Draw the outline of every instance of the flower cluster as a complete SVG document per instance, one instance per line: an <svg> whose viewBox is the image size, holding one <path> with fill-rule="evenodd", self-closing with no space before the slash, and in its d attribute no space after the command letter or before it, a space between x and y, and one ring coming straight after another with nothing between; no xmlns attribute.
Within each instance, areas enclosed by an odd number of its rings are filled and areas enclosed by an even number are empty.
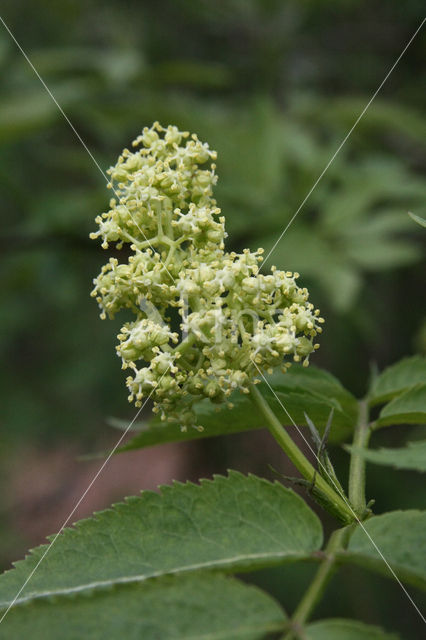
<svg viewBox="0 0 426 640"><path fill-rule="evenodd" d="M317 346L313 340L321 330L322 319L308 300L308 290L297 286L298 273L280 271L273 267L267 276L259 272L263 251L237 253L224 251L225 221L213 197L213 188L217 180L215 161L216 153L194 135L155 123L151 128L146 128L133 143L136 151L124 150L116 165L109 170L114 197L110 201L110 210L97 217L98 229L90 238L101 238L105 250L111 242L119 249L127 248L131 254L125 263L111 258L94 281L95 287L92 293L101 308L101 318L112 317L121 309L128 308L136 315L134 321L126 323L119 333L117 351L125 368L133 373L127 379L130 400L140 407L142 399L151 396L154 401L154 411L160 412L162 418L179 422L182 428L196 425L192 407L196 401L206 397L221 404L237 389L246 393L260 371L268 371L277 366L288 368L290 359L308 364L308 356Z"/></svg>

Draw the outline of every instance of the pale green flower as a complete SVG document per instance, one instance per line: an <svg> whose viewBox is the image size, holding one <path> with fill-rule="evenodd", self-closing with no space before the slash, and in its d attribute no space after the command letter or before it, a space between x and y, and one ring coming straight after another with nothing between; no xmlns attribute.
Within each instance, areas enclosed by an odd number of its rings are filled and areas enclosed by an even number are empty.
<svg viewBox="0 0 426 640"><path fill-rule="evenodd" d="M256 380L257 368L266 372L277 366L288 369L290 359L308 364L309 355L318 345L313 343L323 321L308 299L308 290L297 286L298 274L280 271L273 266L269 274L259 273L263 250L252 252L246 249L241 254L225 252L225 220L213 197L213 188L217 180L214 161L217 154L195 136L171 126L164 128L156 123L150 128L145 128L134 142L135 151L124 150L116 165L109 170L115 198L111 199L109 211L97 217L98 229L91 237L101 239L105 249L112 241L119 250L125 245L132 253L125 263L111 258L94 281L93 295L99 304L102 318L113 317L120 309L129 308L135 315L135 320L124 325L120 331L117 351L125 368L133 372L127 379L130 400L140 407L144 397L152 396L155 411L164 419L179 421L182 428L195 425L192 405L203 397L219 403L226 401L235 389L247 394L249 382ZM170 327L173 308L180 316L179 332Z"/></svg>

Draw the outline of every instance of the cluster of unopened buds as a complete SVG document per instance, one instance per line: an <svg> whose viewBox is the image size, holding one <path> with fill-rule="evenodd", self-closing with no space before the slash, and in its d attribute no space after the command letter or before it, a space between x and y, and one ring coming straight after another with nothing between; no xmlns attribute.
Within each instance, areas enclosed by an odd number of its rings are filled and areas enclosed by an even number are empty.
<svg viewBox="0 0 426 640"><path fill-rule="evenodd" d="M249 392L249 383L258 381L260 372L270 372L279 365L285 372L292 360L307 365L310 353L319 346L313 342L324 321L308 300L308 290L297 286L298 273L284 272L272 267L269 274L259 273L263 250L226 253L224 218L213 197L213 188L217 180L215 161L216 153L194 135L155 123L151 128L145 128L133 143L134 151L125 149L109 172L113 194L109 211L95 218L100 228L90 238L102 238L102 247L106 249L111 245L127 254L123 263L112 257L94 281L95 287L92 293L101 308L101 317L113 317L117 311L127 308L135 314L134 320L124 324L119 334L117 350L124 368L132 373L127 379L130 400L140 407L144 398L151 397L162 419L179 422L182 429L197 425L193 408L195 402L206 397L217 403L228 402L232 391Z"/></svg>

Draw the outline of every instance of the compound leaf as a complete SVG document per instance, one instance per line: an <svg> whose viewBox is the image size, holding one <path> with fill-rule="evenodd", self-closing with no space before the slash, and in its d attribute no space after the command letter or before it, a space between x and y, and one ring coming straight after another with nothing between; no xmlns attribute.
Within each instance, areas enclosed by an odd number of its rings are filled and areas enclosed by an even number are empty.
<svg viewBox="0 0 426 640"><path fill-rule="evenodd" d="M400 424L413 423L423 424L426 423L426 384L419 384L409 389L400 395L396 397L383 407L381 411L378 420L374 423L377 427Z"/></svg>
<svg viewBox="0 0 426 640"><path fill-rule="evenodd" d="M426 358L418 355L404 359L393 365L387 368L374 380L369 393L369 401L371 405L382 403L393 399L398 395L419 383L424 383L426 379Z"/></svg>
<svg viewBox="0 0 426 640"><path fill-rule="evenodd" d="M306 627L305 636L306 640L398 640L398 635L386 633L378 627L367 625L357 621L342 619L330 619L312 623Z"/></svg>
<svg viewBox="0 0 426 640"><path fill-rule="evenodd" d="M202 480L200 485L175 483L161 488L161 493L144 492L76 524L59 535L17 599L16 604L63 594L92 592L119 584L140 582L166 574L176 574L204 569L247 570L307 558L322 545L322 527L317 517L300 497L280 484L230 471L228 477L217 476L214 480ZM46 545L34 549L31 554L0 577L0 607L7 607L46 551Z"/></svg>
<svg viewBox="0 0 426 640"><path fill-rule="evenodd" d="M149 580L142 584L120 585L108 590L98 591L88 596L58 597L53 600L37 600L24 607L16 607L10 611L2 624L2 629L9 640L20 640L27 637L33 640L73 640L80 638L87 640L116 640L120 638L131 640L261 640L268 634L283 628L286 617L278 603L260 589L220 575L200 573L189 576L170 576Z"/></svg>
<svg viewBox="0 0 426 640"><path fill-rule="evenodd" d="M372 517L357 527L349 542L348 549L340 554L342 560L350 561L382 573L392 579L394 578L389 566L400 579L426 589L426 538L424 534L426 529L426 511L407 510L390 512L382 515Z"/></svg>
<svg viewBox="0 0 426 640"><path fill-rule="evenodd" d="M351 452L355 451L361 455L366 461L380 465L393 467L397 469L414 470L421 472L426 472L426 441L418 441L414 442L409 442L406 447L398 448L381 448L374 450L357 449L356 447L345 447Z"/></svg>

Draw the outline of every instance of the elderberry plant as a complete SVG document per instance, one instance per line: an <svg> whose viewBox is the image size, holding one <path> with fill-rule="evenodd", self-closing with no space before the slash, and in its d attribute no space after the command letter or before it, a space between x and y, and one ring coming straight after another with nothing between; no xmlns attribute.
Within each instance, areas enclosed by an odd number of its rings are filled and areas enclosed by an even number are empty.
<svg viewBox="0 0 426 640"><path fill-rule="evenodd" d="M389 640L399 637L359 620L338 618L310 621L333 573L345 565L354 564L426 590L425 512L414 509L373 514L373 500L366 501L365 463L426 472L426 441L415 440L398 449L368 448L377 431L390 426L426 423L426 358L412 355L372 378L366 396L358 401L334 376L309 364L323 320L308 299L308 291L296 284L298 275L271 268L269 275L261 272L262 250L238 254L225 252L225 222L213 197L216 153L194 135L155 123L134 141L135 151L125 150L110 172L113 195L109 211L96 218L99 228L91 238L101 238L105 250L112 243L128 261L111 258L96 279L93 292L104 318L126 308L136 316L119 331L117 351L128 376L129 400L140 406L152 398L156 415L119 451L252 429L266 426L302 476L297 481L317 503L335 518L337 525L325 545L319 516L291 488L236 471L194 484L174 483L156 493L146 491L57 534L0 577L0 637L74 640L78 638L166 640L251 640L271 638L310 640ZM285 564L304 560L319 566L295 610L290 613L268 593L228 575L282 565L282 582L288 581ZM332 466L328 444L343 444L352 434L347 492ZM308 426L314 443L308 458L287 430L288 426L304 435ZM401 608L410 607L422 617L417 599L401 589Z"/></svg>

